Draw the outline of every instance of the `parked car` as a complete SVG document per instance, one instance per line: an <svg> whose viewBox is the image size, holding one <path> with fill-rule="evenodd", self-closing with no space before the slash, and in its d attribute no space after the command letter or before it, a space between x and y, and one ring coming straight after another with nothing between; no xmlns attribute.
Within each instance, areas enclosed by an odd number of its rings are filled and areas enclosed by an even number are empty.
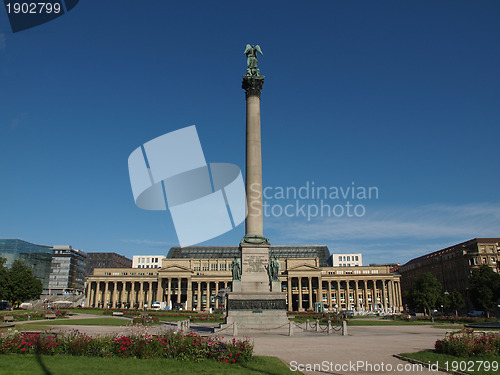
<svg viewBox="0 0 500 375"><path fill-rule="evenodd" d="M467 314L470 317L480 317L485 315L484 311L472 311Z"/></svg>
<svg viewBox="0 0 500 375"><path fill-rule="evenodd" d="M12 310L12 307L8 301L0 301L0 310Z"/></svg>

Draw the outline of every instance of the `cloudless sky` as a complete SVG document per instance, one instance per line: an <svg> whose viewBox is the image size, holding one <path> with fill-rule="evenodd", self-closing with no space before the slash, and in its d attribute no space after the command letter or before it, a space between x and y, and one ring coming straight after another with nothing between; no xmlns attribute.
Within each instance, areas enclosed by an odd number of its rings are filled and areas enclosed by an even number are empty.
<svg viewBox="0 0 500 375"><path fill-rule="evenodd" d="M476 237L500 237L500 91L500 1L331 1L136 1L82 1L66 15L29 30L12 34L4 7L0 11L0 238L17 238L44 245L68 244L88 252L113 251L130 257L136 254L164 254L178 243L169 211L143 211L134 205L126 161L133 150L153 138L189 125L196 125L207 161L233 163L245 169L245 97L240 83L246 71L245 44L260 44L264 55L259 57L259 69L266 76L261 98L264 185L273 193L281 187L319 186L329 188L376 187L379 195L370 199L326 198L324 205L363 205L364 216L320 215L308 219L297 212L293 217L274 215L264 218L264 233L273 244L325 244L334 253L362 252L364 263L405 262L414 257ZM237 245L245 233L242 226L200 245ZM285 200L272 196L265 201L272 206L322 204L318 199Z"/></svg>

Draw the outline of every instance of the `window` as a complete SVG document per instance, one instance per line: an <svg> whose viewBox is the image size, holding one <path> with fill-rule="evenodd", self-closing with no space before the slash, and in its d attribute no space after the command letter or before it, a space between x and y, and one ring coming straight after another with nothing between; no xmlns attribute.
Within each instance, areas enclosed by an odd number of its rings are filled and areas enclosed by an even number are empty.
<svg viewBox="0 0 500 375"><path fill-rule="evenodd" d="M358 261L358 256L355 256L355 261Z"/></svg>
<svg viewBox="0 0 500 375"><path fill-rule="evenodd" d="M350 256L347 256L347 261L350 261Z"/></svg>

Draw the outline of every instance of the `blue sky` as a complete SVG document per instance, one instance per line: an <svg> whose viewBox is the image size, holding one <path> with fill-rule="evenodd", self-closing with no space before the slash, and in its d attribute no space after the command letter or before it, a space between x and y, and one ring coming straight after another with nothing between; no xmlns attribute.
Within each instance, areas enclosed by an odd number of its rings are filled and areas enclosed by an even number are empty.
<svg viewBox="0 0 500 375"><path fill-rule="evenodd" d="M264 1L174 2L128 1L80 2L70 13L45 24L13 35L3 8L0 13L0 238L15 238L46 245L70 244L87 252L114 251L130 257L135 254L164 254L178 242L169 212L144 211L134 205L126 162L133 149L161 135L195 123L207 161L234 163L244 170L245 142L245 99L240 80L246 69L245 44L259 44L265 54L259 60L260 71L266 78L261 98L264 186L299 188L308 184L329 188L376 187L379 194L371 199L326 199L325 205L363 205L364 216L265 217L264 228L272 244L325 244L335 253L362 252L365 263L407 262L410 258L476 237L500 237L499 157L500 115L500 3L496 1ZM209 245L237 245L244 234L244 225L202 244ZM271 198L267 203L283 207L296 201ZM298 204L319 205L318 199L302 199Z"/></svg>

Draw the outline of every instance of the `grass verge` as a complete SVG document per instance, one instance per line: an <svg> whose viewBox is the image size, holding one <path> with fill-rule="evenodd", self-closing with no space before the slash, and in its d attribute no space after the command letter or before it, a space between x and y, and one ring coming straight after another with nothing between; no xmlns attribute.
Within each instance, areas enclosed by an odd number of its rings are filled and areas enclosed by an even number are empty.
<svg viewBox="0 0 500 375"><path fill-rule="evenodd" d="M446 371L450 372L457 371L463 373L474 375L495 375L499 373L500 367L500 356L481 356L466 358L457 357L450 355L437 353L431 350L422 351L413 353L401 353L400 355L404 357L409 358L434 365L436 364Z"/></svg>
<svg viewBox="0 0 500 375"><path fill-rule="evenodd" d="M279 375L292 373L288 366L276 357L255 356L252 361L236 364L228 364L211 360L206 360L198 362L173 360L169 359L150 359L146 360L133 358L98 358L63 356L49 356L37 357L33 355L0 355L0 363L2 363L2 374L23 375L43 375L49 373L53 375L65 375L70 374L75 375L98 374L115 375L146 373L177 374L187 374L191 373L202 374L258 374Z"/></svg>

